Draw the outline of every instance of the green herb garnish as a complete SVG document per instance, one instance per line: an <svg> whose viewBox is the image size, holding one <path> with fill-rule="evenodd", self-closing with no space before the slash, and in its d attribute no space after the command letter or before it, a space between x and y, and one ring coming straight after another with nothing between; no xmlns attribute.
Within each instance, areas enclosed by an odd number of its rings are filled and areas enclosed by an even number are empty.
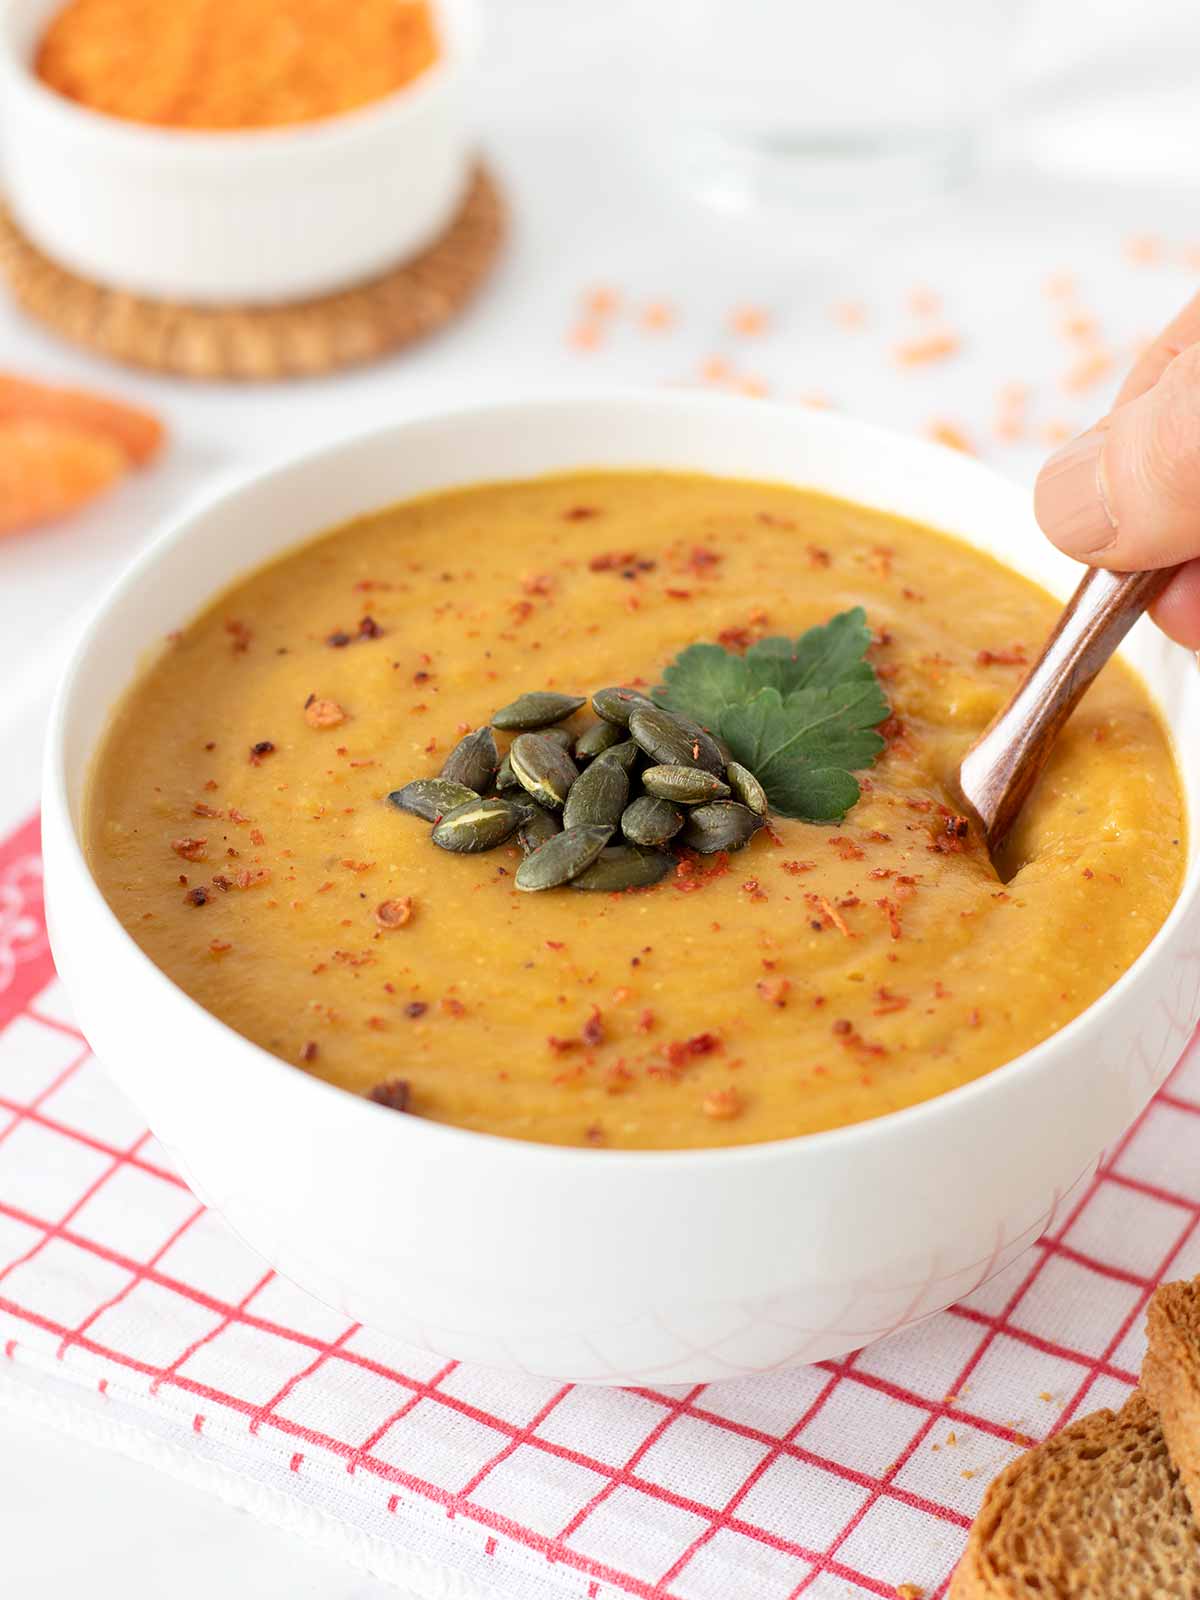
<svg viewBox="0 0 1200 1600"><path fill-rule="evenodd" d="M863 608L855 607L795 638L763 638L740 656L712 643L689 646L666 668L652 698L663 708L686 715L722 736L737 759L758 777L774 810L786 816L813 822L838 822L859 799L860 787L852 772L870 766L886 745L877 728L889 715L889 706L866 652L872 640Z"/></svg>

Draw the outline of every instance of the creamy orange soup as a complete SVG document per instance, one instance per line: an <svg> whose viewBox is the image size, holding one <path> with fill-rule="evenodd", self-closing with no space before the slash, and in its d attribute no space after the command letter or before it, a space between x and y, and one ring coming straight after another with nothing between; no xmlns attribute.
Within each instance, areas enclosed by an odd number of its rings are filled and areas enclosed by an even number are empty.
<svg viewBox="0 0 1200 1600"><path fill-rule="evenodd" d="M1059 1029L1112 985L1158 930L1179 889L1185 850L1181 789L1167 735L1141 682L1120 662L1107 667L1066 730L1011 843L1012 881L999 880L977 836L955 836L953 778L961 754L1009 694L1057 615L1053 599L983 554L922 526L788 487L667 474L601 473L484 486L400 505L334 530L238 583L168 642L120 707L96 761L88 815L90 862L115 913L149 956L192 997L265 1049L356 1094L399 1081L407 1114L523 1139L617 1147L671 1148L753 1142L827 1129L919 1102L995 1069ZM517 843L476 855L452 855L431 844L430 825L387 804L388 792L438 770L457 740L523 691L655 682L668 660L696 640L740 648L764 634L794 634L861 603L876 635L871 655L891 703L886 752L862 777L863 797L839 825L775 819L736 854L681 857L660 885L614 895L516 891ZM314 719L314 696L341 714Z"/></svg>

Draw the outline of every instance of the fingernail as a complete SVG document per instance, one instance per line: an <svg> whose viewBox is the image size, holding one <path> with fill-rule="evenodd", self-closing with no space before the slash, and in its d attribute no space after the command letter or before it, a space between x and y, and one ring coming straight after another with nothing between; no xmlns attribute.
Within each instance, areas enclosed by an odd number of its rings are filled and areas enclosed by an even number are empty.
<svg viewBox="0 0 1200 1600"><path fill-rule="evenodd" d="M1119 532L1110 508L1103 459L1105 431L1093 428L1062 448L1043 466L1035 488L1035 515L1051 541L1067 554L1084 560L1103 553L1115 543Z"/></svg>

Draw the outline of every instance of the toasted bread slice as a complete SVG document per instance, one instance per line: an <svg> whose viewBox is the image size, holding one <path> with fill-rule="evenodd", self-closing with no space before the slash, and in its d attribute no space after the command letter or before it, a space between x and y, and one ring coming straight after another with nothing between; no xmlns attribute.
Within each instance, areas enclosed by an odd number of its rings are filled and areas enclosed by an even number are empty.
<svg viewBox="0 0 1200 1600"><path fill-rule="evenodd" d="M1148 1400L1138 1391L1117 1414L1105 1409L1083 1418L1012 1463L991 1485L950 1588L950 1600L1200 1600L1200 1531Z"/></svg>
<svg viewBox="0 0 1200 1600"><path fill-rule="evenodd" d="M1190 1499L1196 1520L1200 1523L1200 1280L1164 1285L1157 1290L1150 1303L1147 1322L1148 1346L1142 1373L1143 1389L1156 1411L1172 1459Z"/></svg>

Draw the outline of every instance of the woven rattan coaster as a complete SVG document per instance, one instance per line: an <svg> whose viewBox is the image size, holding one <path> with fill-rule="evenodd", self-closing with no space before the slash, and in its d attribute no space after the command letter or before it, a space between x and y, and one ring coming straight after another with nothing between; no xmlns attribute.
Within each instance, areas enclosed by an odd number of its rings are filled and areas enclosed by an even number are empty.
<svg viewBox="0 0 1200 1600"><path fill-rule="evenodd" d="M421 255L364 284L323 297L271 307L207 307L153 300L93 284L50 261L25 237L6 210L0 207L0 268L19 306L64 338L117 361L159 372L200 379L268 380L316 375L373 359L431 333L462 310L491 270L505 235L505 209L497 187L485 168L478 168L459 213L441 237Z"/></svg>

